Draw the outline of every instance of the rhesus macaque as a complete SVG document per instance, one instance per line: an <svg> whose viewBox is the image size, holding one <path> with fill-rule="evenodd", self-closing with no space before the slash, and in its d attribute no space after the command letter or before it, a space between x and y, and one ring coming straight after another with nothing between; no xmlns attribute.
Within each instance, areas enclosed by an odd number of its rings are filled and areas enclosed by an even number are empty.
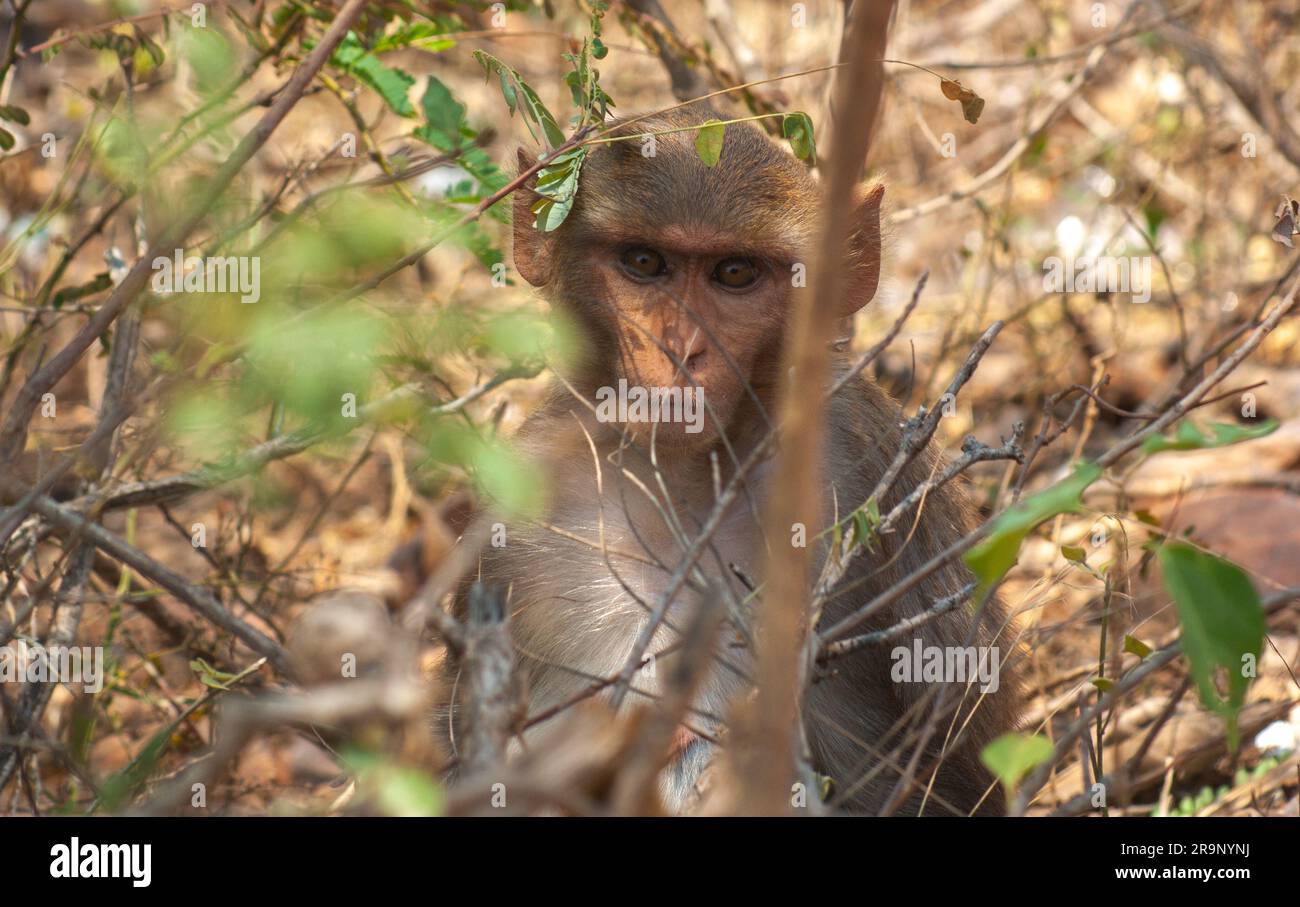
<svg viewBox="0 0 1300 907"><path fill-rule="evenodd" d="M781 351L801 263L811 260L823 191L802 164L749 124L727 125L720 161L707 167L696 153L694 127L715 115L702 104L623 126L627 134L657 133L652 155L641 138L592 146L571 214L553 233L535 229L530 189L515 194L513 236L515 269L582 329L585 353L566 368L546 401L519 431L518 443L543 466L549 480L547 513L535 524L508 522L506 544L483 549L478 577L507 590L511 627L535 714L620 671L682 552L714 505L716 490L768 431L776 403ZM961 606L884 646L869 646L828 664L831 670L812 684L804 708L813 768L831 779L845 807L865 813L880 809L898 780L898 766L880 762L900 738L886 736L925 692L926 684L891 680L891 650L896 646L999 646L1003 664L1012 653L1011 632L1002 606L992 601L974 630L970 607ZM900 406L870 380L860 376L834 397L828 407L823 525L807 528L816 570L827 552L818 532L863 503L899 447ZM900 812L918 811L939 746L947 746L925 810L928 814L996 810L1001 797L977 759L980 747L1014 725L1018 702L1015 680L1005 673L996 691L982 696L977 684L952 690L960 709L944 717L922 762L923 778ZM874 551L859 553L819 622L823 628L863 605L968 531L969 507L951 483L927 495L918 522L876 540ZM724 629L718 660L702 684L662 776L661 793L669 809L682 809L711 753L730 700L747 689L749 627ZM768 466L759 466L726 516L699 566L746 598L746 579L759 576L765 545L792 544L792 537L763 539L758 520L767 490ZM841 314L848 318L875 295L881 268L880 208L883 186L862 191L845 268L849 280ZM601 405L622 383L628 388L700 389L706 410L702 420L660 413L659 422L615 421ZM894 605L874 615L858 632L887 628L963 588L972 578L958 561L934 573ZM681 590L648 652L669 650L700 592ZM879 509L885 511L933 473L937 455L927 450L910 464ZM643 703L668 673L666 654L653 672L639 672L624 705ZM849 360L835 353L834 371L842 375Z"/></svg>

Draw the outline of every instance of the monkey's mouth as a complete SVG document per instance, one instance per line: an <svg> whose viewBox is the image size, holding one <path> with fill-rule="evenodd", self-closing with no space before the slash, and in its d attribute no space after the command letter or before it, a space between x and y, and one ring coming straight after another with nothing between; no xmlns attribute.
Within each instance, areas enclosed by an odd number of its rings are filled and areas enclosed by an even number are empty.
<svg viewBox="0 0 1300 907"><path fill-rule="evenodd" d="M679 725L672 739L669 750L669 761L673 762L681 758L692 744L700 739L695 733L683 725Z"/></svg>
<svg viewBox="0 0 1300 907"><path fill-rule="evenodd" d="M706 739L684 727L679 727L673 738L667 763L661 774L661 791L665 798L665 804L670 812L681 813L702 794L701 783L712 755L712 747Z"/></svg>
<svg viewBox="0 0 1300 907"><path fill-rule="evenodd" d="M679 726L672 740L668 755L667 768L674 773L690 779L692 785L713 754L713 747L710 740L683 726Z"/></svg>

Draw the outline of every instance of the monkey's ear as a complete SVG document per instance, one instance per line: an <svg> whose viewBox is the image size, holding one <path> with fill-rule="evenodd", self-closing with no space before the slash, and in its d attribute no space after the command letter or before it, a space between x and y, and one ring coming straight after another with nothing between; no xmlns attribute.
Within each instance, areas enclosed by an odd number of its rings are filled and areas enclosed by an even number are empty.
<svg viewBox="0 0 1300 907"><path fill-rule="evenodd" d="M531 208L541 197L525 184L515 191L513 197L513 257L516 270L528 283L538 287L545 285L550 279L551 265L551 243L549 235L534 227L535 217ZM524 149L520 148L516 152L520 172L525 171L535 163Z"/></svg>
<svg viewBox="0 0 1300 907"><path fill-rule="evenodd" d="M843 316L852 315L871 300L877 291L881 269L881 258L882 252L880 211L885 188L883 183L859 189L859 200L853 218L853 226L849 242L848 283L845 288Z"/></svg>

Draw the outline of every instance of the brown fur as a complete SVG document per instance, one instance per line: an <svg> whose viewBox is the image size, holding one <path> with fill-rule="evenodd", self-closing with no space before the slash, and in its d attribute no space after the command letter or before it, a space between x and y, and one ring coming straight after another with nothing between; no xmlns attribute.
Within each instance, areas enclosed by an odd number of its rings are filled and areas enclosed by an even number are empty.
<svg viewBox="0 0 1300 907"><path fill-rule="evenodd" d="M635 481L663 497L650 459L656 458L676 521L693 537L714 503L711 455L716 456L723 484L764 433L774 407L780 350L789 306L791 265L806 258L816 227L820 190L801 165L748 125L730 125L719 164L709 169L696 158L693 131L659 136L654 158L642 157L639 141L598 146L584 166L575 208L559 230L545 235L531 228L530 193L520 192L515 211L515 266L584 329L587 353L564 377L588 401L598 387L618 384L701 386L712 409L709 429L695 436L657 425L653 452L648 427L603 424L561 384L523 427L518 442L548 472L550 497L544 521L567 533L557 534L538 523L508 524L506 546L483 552L482 578L509 589L513 636L529 680L532 713L564 701L597 679L618 673L682 550L669 526ZM879 810L898 777L879 760L898 740L883 737L923 694L923 685L891 681L890 643L833 661L831 673L813 685L805 706L815 767L833 779L848 808ZM879 387L857 378L832 400L828 414L823 510L827 522L864 501L898 447L900 408ZM948 485L926 498L919 523L880 540L876 551L858 556L820 623L824 628L868 601L969 530L970 512L960 490ZM978 689L954 690L964 702L955 725L943 720L928 756L948 745L927 812L971 811L990 783L975 754L990 739L1013 725L1019 702L1015 679L1004 671L1000 689L972 708ZM762 539L757 521L767 487L766 466L748 478L746 493L727 515L700 565L743 597L748 593L730 565L749 578L759 575L763 546L790 540ZM687 725L714 737L733 697L746 690L746 628L727 632L719 663L703 684ZM852 288L844 310L849 315L874 295L880 267L879 189L862 194L858 233L846 254ZM960 608L916 630L926 645L1000 644L1004 663L1011 653L1003 606L992 602L980 629L972 631L969 611ZM970 578L961 564L952 564L867 622L858 632L887 627L961 588ZM707 282L709 263L736 253L763 259L766 277L753 291L732 297ZM664 250L677 265L662 283L645 286L620 276L614 263L624 242ZM666 771L663 790L670 807L681 807L710 754L710 745L697 736ZM690 108L638 122L630 132L660 131L701 124L712 112ZM931 474L936 455L927 451L904 470L882 512ZM666 623L679 627L695 603L688 589L679 594ZM651 695L670 670L661 663L653 676L639 673L633 688ZM676 631L664 625L649 648L652 654L672 644ZM921 797L914 794L902 811L917 811Z"/></svg>

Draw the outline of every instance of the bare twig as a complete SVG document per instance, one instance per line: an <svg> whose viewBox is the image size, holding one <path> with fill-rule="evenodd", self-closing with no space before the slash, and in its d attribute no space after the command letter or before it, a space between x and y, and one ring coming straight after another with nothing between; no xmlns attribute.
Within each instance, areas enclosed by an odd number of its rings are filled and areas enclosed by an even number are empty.
<svg viewBox="0 0 1300 907"><path fill-rule="evenodd" d="M476 582L470 591L462 674L465 687L465 709L471 717L461 748L461 761L467 776L499 766L504 762L508 740L519 729L526 706L516 669L515 656L508 629L506 605L501 591Z"/></svg>
<svg viewBox="0 0 1300 907"><path fill-rule="evenodd" d="M950 611L967 601L973 593L976 587L974 583L970 583L957 592L936 602L924 611L912 617L906 618L885 629L845 639L825 645L822 650L818 660L823 661L850 654L868 646L884 644L909 635L918 627Z"/></svg>

